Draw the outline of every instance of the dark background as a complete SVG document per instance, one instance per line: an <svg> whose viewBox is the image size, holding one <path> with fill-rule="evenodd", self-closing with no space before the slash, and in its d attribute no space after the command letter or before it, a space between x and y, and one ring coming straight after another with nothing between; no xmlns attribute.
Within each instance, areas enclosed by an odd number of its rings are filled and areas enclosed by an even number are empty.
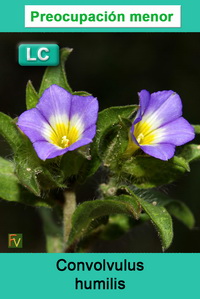
<svg viewBox="0 0 200 299"><path fill-rule="evenodd" d="M85 90L91 93L98 98L101 110L109 106L133 104L138 102L137 92L144 88L151 92L170 89L176 91L182 98L184 109L183 114L188 121L194 124L200 123L200 96L199 92L200 72L200 34L179 33L114 33L36 33L27 34L21 33L0 33L0 96L0 110L15 118L25 110L25 89L27 81L31 80L38 90L45 67L22 67L17 64L17 48L19 43L39 42L55 42L61 47L70 47L74 49L67 62L66 69L69 83L74 91ZM37 209L14 203L10 203L0 200L0 252L45 252L45 241L40 218ZM174 242L167 252L200 252L200 162L191 166L191 173L186 174L181 180L164 188L173 198L184 201L194 213L196 220L196 228L190 231L179 222L174 219ZM146 223L135 228L118 240L110 242L104 241L96 244L95 251L100 252L161 252L161 247L156 233L151 223ZM7 249L7 233L23 233L24 239L24 245L22 250ZM93 178L88 182L86 187L80 189L78 195L81 200L91 199L95 197L97 178ZM0 143L0 154L10 159L10 149L1 138Z"/></svg>

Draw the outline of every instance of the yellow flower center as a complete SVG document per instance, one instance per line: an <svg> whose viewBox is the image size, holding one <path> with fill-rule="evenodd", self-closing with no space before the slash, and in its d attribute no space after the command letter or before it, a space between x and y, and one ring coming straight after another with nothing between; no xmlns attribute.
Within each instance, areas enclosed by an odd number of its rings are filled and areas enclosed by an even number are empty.
<svg viewBox="0 0 200 299"><path fill-rule="evenodd" d="M134 135L137 141L140 145L151 145L155 138L154 130L152 130L152 128L147 122L143 122L141 121L135 125L134 131Z"/></svg>
<svg viewBox="0 0 200 299"><path fill-rule="evenodd" d="M141 132L137 138L137 141L140 145L140 143L144 138L143 132L142 134Z"/></svg>
<svg viewBox="0 0 200 299"><path fill-rule="evenodd" d="M63 136L61 140L61 144L63 148L65 148L69 146L70 144L69 138L68 140L66 136Z"/></svg>
<svg viewBox="0 0 200 299"><path fill-rule="evenodd" d="M150 145L155 139L156 135L154 130L152 130L152 126L145 122L139 121L134 127L134 136L136 139L139 145ZM128 156L132 155L135 151L139 149L139 146L132 140L132 136L129 135L129 142L126 150L125 155Z"/></svg>
<svg viewBox="0 0 200 299"><path fill-rule="evenodd" d="M53 128L50 138L51 142L55 145L60 147L63 148L69 147L69 146L77 141L80 137L80 136L79 132L75 126L70 127L70 122L68 125L64 123L57 123Z"/></svg>

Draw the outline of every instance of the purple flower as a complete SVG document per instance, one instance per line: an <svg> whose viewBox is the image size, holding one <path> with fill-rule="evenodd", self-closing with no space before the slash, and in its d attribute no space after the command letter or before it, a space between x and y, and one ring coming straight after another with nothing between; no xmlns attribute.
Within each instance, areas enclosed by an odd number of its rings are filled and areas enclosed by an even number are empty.
<svg viewBox="0 0 200 299"><path fill-rule="evenodd" d="M160 91L150 94L147 90L142 90L139 94L140 106L130 132L129 144L127 149L127 153L131 154L140 148L147 154L162 160L167 160L173 157L175 150L175 146L180 146L192 140L195 136L193 127L182 116L182 103L179 95L172 91Z"/></svg>
<svg viewBox="0 0 200 299"><path fill-rule="evenodd" d="M98 113L98 103L97 99L91 96L83 96L73 95L64 89L56 85L52 85L47 89L45 90L36 107L26 111L20 115L17 124L22 131L29 137L40 159L44 160L56 157L64 154L69 151L72 151L91 142L96 132L96 124Z"/></svg>

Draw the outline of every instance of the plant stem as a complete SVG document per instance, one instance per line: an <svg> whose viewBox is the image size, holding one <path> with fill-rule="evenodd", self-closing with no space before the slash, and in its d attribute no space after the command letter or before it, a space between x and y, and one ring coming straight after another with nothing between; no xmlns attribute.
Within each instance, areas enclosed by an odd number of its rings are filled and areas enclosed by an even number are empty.
<svg viewBox="0 0 200 299"><path fill-rule="evenodd" d="M76 196L74 191L72 190L65 190L64 193L64 199L63 216L63 240L64 246L65 248L68 240L72 225L71 220L72 222L72 216L75 210L76 206Z"/></svg>

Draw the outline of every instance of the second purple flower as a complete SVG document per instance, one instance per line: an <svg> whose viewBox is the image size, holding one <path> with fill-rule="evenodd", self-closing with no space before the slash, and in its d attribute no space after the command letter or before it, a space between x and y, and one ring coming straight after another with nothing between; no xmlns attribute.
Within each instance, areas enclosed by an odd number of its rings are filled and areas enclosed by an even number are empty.
<svg viewBox="0 0 200 299"><path fill-rule="evenodd" d="M139 94L140 106L130 132L129 144L126 152L129 154L133 154L137 149L141 148L145 153L162 160L167 160L173 157L175 152L175 146L180 146L192 140L195 136L193 127L189 124L187 120L182 117L182 103L178 94L171 90L163 91L159 91L151 94L146 90L142 90Z"/></svg>

